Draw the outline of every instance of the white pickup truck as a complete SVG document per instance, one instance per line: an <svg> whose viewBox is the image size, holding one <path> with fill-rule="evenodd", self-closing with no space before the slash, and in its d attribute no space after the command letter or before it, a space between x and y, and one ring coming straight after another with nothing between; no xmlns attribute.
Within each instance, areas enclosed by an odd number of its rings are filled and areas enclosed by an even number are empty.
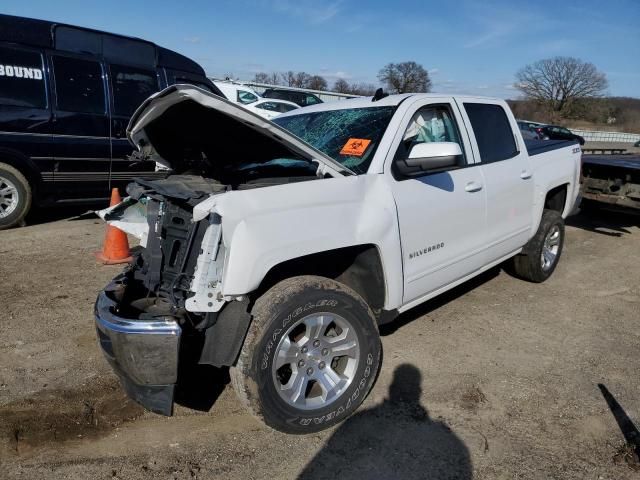
<svg viewBox="0 0 640 480"><path fill-rule="evenodd" d="M131 397L155 412L171 415L175 387L186 355L209 365L231 367L232 383L241 399L256 416L275 429L291 433L309 433L330 427L350 415L364 399L375 380L382 354L378 325L508 259L517 275L532 282L544 281L553 273L562 252L564 233L563 220L577 204L581 147L567 142L525 142L505 101L478 97L425 94L384 95L323 104L293 111L269 122L232 103L191 86L172 86L148 99L134 114L127 132L140 157L162 163L172 170L165 180L137 180L128 187L128 196L121 204L99 213L105 220L139 238L142 246L132 264L99 294L94 316L102 349Z"/></svg>

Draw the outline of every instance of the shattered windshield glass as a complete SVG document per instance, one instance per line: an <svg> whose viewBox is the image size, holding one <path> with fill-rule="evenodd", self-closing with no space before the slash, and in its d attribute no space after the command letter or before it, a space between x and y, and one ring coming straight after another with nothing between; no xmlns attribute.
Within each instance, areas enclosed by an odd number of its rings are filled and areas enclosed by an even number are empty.
<svg viewBox="0 0 640 480"><path fill-rule="evenodd" d="M275 118L273 121L346 167L358 174L366 173L383 134L388 125L395 110L394 106L358 108L295 114L291 116Z"/></svg>

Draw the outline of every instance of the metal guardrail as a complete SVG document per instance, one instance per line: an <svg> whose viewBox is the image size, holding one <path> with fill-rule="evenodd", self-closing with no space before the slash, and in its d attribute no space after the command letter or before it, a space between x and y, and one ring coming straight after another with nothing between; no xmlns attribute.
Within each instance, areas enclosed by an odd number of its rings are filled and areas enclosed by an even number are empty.
<svg viewBox="0 0 640 480"><path fill-rule="evenodd" d="M634 143L640 140L640 134L636 134L621 132L599 131L576 129L570 129L570 131L583 137L586 141L609 142Z"/></svg>

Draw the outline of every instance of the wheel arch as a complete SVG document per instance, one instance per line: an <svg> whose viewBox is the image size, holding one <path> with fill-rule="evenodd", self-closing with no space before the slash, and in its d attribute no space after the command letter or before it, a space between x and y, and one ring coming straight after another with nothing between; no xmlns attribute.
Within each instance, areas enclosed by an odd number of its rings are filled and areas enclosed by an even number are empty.
<svg viewBox="0 0 640 480"><path fill-rule="evenodd" d="M9 165L21 172L27 179L32 189L32 193L35 194L42 180L42 178L36 165L30 158L17 150L1 147L0 148L0 163L4 163Z"/></svg>
<svg viewBox="0 0 640 480"><path fill-rule="evenodd" d="M568 196L569 183L563 183L547 191L544 204L544 209L553 210L558 212L562 215L564 213Z"/></svg>
<svg viewBox="0 0 640 480"><path fill-rule="evenodd" d="M381 253L375 244L361 244L324 251L289 259L274 266L268 271L255 293L260 295L279 282L287 278L304 275L313 275L332 279L349 287L361 296L370 307L379 321L387 296L387 287Z"/></svg>

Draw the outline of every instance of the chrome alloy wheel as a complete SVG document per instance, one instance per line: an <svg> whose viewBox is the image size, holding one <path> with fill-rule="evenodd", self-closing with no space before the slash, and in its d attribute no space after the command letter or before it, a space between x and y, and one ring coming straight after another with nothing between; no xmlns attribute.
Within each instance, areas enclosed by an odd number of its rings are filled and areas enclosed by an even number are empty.
<svg viewBox="0 0 640 480"><path fill-rule="evenodd" d="M0 176L0 218L6 218L17 208L19 201L19 195L16 186L12 182L5 178Z"/></svg>
<svg viewBox="0 0 640 480"><path fill-rule="evenodd" d="M554 225L549 231L545 237L541 254L541 266L544 271L548 271L555 264L557 256L559 252L561 235L560 229L558 225Z"/></svg>
<svg viewBox="0 0 640 480"><path fill-rule="evenodd" d="M359 351L358 338L352 325L344 318L337 314L323 312L313 314L303 318L291 326L281 339L276 349L276 354L272 366L272 376L276 390L286 403L298 409L308 410L326 407L338 399L353 381L359 364Z"/></svg>

